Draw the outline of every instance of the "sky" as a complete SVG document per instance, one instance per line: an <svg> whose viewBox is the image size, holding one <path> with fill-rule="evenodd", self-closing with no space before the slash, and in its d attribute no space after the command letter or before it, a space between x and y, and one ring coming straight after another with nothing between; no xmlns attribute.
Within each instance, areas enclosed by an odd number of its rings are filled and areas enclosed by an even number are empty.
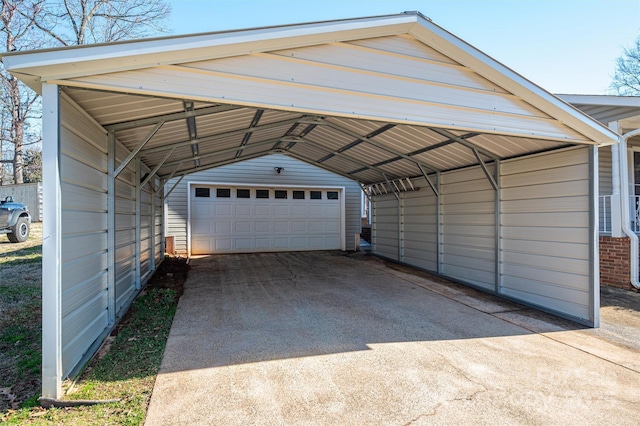
<svg viewBox="0 0 640 426"><path fill-rule="evenodd" d="M186 34L287 24L401 13L405 11L419 11L434 22L550 92L569 94L612 94L609 88L617 57L621 56L625 47L631 47L640 33L640 0L424 0L420 1L400 0L264 0L167 0L173 9L169 21L173 34Z"/></svg>

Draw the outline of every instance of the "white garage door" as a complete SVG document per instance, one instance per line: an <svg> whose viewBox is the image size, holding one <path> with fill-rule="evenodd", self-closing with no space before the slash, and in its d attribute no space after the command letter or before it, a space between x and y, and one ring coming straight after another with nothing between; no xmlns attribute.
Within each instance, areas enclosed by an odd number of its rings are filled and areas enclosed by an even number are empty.
<svg viewBox="0 0 640 426"><path fill-rule="evenodd" d="M251 252L320 250L342 249L343 231L342 189L300 188L280 188L248 187L190 184L190 224L191 254L234 253Z"/></svg>

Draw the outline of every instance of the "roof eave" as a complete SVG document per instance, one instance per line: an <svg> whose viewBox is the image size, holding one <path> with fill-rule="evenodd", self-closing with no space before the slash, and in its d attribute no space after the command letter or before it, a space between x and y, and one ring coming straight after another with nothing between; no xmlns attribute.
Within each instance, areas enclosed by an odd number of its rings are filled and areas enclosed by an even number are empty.
<svg viewBox="0 0 640 426"><path fill-rule="evenodd" d="M547 113L567 126L580 133L600 146L612 145L618 143L620 135L600 123L522 76L429 20L418 16L416 24L411 27L410 34L444 54L475 71L479 74L521 98L533 106Z"/></svg>
<svg viewBox="0 0 640 426"><path fill-rule="evenodd" d="M91 75L139 69L157 66L234 56L343 41L408 33L408 29L420 16L416 14L402 14L377 17L283 26L186 36L82 46L74 48L64 48L27 52L6 53L1 56L5 68L15 75L29 76L30 86L39 92L41 83L35 82L36 76L40 81L61 80Z"/></svg>

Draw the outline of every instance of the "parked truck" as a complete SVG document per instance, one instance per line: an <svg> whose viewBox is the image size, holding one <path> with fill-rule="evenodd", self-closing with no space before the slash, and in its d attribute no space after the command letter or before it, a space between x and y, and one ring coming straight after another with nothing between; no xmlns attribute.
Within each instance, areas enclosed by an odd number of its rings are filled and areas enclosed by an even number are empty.
<svg viewBox="0 0 640 426"><path fill-rule="evenodd" d="M0 234L7 234L8 239L13 243L25 242L28 238L30 230L31 218L27 206L19 202L15 202L11 196L7 196L4 200L0 200Z"/></svg>

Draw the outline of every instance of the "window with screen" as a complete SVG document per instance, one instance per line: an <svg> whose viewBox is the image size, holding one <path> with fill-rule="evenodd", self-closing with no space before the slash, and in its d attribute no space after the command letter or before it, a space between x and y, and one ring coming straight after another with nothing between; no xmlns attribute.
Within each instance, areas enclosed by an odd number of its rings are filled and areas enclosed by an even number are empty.
<svg viewBox="0 0 640 426"><path fill-rule="evenodd" d="M250 190L248 189L237 189L236 192L236 197L240 199L241 198L246 199L250 198Z"/></svg>
<svg viewBox="0 0 640 426"><path fill-rule="evenodd" d="M208 188L195 188L195 197L210 197L210 189Z"/></svg>

